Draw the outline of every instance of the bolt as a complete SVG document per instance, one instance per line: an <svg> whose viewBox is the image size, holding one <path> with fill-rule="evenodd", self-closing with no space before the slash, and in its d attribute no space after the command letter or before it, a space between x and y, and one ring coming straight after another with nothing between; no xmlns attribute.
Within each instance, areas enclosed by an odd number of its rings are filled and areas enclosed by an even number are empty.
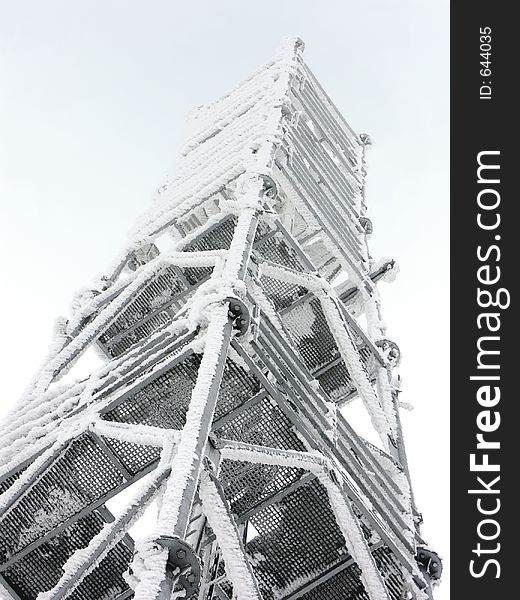
<svg viewBox="0 0 520 600"><path fill-rule="evenodd" d="M186 578L189 583L194 583L196 581L196 577L194 573L191 573L187 574Z"/></svg>
<svg viewBox="0 0 520 600"><path fill-rule="evenodd" d="M186 554L186 551L182 549L178 549L176 553L177 558L181 559L185 558Z"/></svg>

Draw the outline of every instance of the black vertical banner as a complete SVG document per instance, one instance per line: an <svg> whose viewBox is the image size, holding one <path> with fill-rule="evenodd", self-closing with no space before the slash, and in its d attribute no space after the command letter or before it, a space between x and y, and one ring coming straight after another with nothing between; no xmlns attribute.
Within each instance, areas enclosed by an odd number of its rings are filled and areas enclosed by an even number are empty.
<svg viewBox="0 0 520 600"><path fill-rule="evenodd" d="M513 15L513 3L475 0L471 2L452 2L451 17L451 379L451 566L452 598L467 598L473 600L508 597L516 588L516 576L520 573L518 527L520 502L515 483L520 480L520 434L518 430L517 407L520 401L520 336L514 280L518 277L520 253L520 197L516 181L520 176L518 85L519 58L517 20Z"/></svg>

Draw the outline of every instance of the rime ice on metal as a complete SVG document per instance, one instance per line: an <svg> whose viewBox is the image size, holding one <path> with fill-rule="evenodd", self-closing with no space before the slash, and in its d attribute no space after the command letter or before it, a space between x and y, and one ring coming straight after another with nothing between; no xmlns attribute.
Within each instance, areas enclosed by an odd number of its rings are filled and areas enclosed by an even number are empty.
<svg viewBox="0 0 520 600"><path fill-rule="evenodd" d="M75 296L71 317L59 320L49 354L24 397L3 424L0 477L0 586L8 597L24 600L101 600L191 598L202 600L296 600L429 598L442 569L438 556L426 546L419 533L420 516L413 503L400 424L397 381L398 346L386 337L376 282L394 275L394 261L373 261L366 245L373 228L366 215L364 185L367 136L356 134L344 120L303 61L301 40L289 40L270 63L217 102L198 109L191 118L190 134L175 175L159 191L120 257L94 287ZM341 407L351 402L361 402L379 439L379 447L369 443L346 420ZM145 537L134 541L128 532L152 501L158 501L158 518ZM106 502L142 478L131 502L114 518ZM74 368L93 347L98 351L98 364L87 379L73 381Z"/></svg>

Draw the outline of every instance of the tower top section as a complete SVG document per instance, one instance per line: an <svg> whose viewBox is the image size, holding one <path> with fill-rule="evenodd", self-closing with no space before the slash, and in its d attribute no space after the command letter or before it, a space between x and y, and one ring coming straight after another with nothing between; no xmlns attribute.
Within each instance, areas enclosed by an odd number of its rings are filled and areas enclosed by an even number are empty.
<svg viewBox="0 0 520 600"><path fill-rule="evenodd" d="M231 196L237 179L245 173L255 173L270 177L276 182L282 203L291 194L308 195L316 185L320 191L315 196L326 195L325 204L335 204L333 221L341 231L328 240L343 248L344 265L363 279L363 273L358 271L357 264L363 253L361 239L367 228L364 203L364 150L369 141L368 136L356 133L344 119L303 60L304 42L298 38L289 38L280 46L274 58L229 92L210 104L197 107L189 118L187 139L173 172L158 190L153 202L137 222L132 232L128 246L111 272L107 273L102 286L111 285L134 251L149 245L166 232L182 246L182 240L206 222L206 215L233 209ZM286 164L291 164L296 179L297 170L306 172L307 190L295 190L282 172ZM311 166L324 151L321 162L328 173L337 172L333 180L325 181ZM323 222L314 221L314 229L326 230L329 225L327 219ZM348 231L338 223L338 218L347 223Z"/></svg>

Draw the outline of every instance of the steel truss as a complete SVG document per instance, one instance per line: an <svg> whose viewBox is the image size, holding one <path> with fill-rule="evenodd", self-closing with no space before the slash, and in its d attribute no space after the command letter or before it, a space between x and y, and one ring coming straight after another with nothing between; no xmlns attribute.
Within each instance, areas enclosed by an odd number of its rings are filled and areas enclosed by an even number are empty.
<svg viewBox="0 0 520 600"><path fill-rule="evenodd" d="M403 442L394 372L399 359L398 347L386 338L376 283L393 272L394 262L375 263L368 253L367 238L373 228L366 217L364 190L366 136L359 136L348 126L303 61L301 40L290 40L274 60L231 93L197 113L176 180L168 182L120 258L94 291L78 300L76 311L60 330L49 355L27 393L3 427L0 509L0 586L18 600L103 600L188 598L231 600L324 600L330 598L385 600L428 597L440 573L440 561L420 537ZM106 358L88 379L67 386L59 384L65 372L94 345ZM355 431L341 410L350 402L362 402L381 443L376 448ZM148 536L134 542L128 532L154 501L159 509ZM114 517L105 505L110 499L136 483L133 499ZM169 234L172 248L158 249L164 235ZM366 330L356 319L366 314Z"/></svg>

